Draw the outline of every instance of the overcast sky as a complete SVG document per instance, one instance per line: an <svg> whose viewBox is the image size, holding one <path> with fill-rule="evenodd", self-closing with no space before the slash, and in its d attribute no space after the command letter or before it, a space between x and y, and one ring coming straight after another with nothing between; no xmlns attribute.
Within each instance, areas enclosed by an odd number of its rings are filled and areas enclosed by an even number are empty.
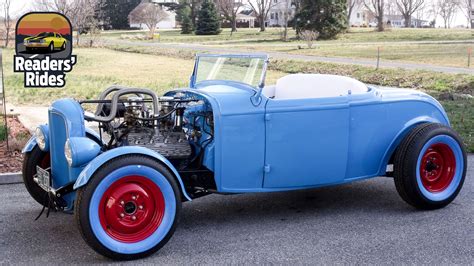
<svg viewBox="0 0 474 266"><path fill-rule="evenodd" d="M33 9L33 3L32 5L33 0L11 0L11 4L12 12L13 17L18 17L29 11ZM464 15L459 11L456 16L454 22L453 20L452 26L462 25L466 25L467 21ZM437 22L436 26L444 26L443 21L440 16L439 18L438 16L436 23ZM428 2L435 1L437 0L426 0ZM0 1L4 1L5 0L0 0Z"/></svg>

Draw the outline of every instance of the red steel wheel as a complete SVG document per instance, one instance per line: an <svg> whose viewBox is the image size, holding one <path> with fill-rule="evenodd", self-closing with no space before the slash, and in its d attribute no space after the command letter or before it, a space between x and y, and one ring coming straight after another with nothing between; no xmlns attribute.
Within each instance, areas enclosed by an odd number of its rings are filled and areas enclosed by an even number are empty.
<svg viewBox="0 0 474 266"><path fill-rule="evenodd" d="M118 241L126 243L135 243L143 240L147 238L155 232L161 224L165 211L165 204L162 192L156 184L146 177L133 175L121 178L115 182L106 190L101 199L99 207L99 216L102 227L107 234Z"/></svg>
<svg viewBox="0 0 474 266"><path fill-rule="evenodd" d="M454 177L456 169L456 159L454 154L450 147L443 143L437 143L430 146L423 155L422 157L419 171L422 183L425 189L430 192L442 192L450 185Z"/></svg>

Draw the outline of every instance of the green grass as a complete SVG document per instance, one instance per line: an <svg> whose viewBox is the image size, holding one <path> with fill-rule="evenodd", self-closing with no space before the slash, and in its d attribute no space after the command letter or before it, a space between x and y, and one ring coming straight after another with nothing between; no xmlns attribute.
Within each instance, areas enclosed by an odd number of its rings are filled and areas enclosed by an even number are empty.
<svg viewBox="0 0 474 266"><path fill-rule="evenodd" d="M134 41L139 42L195 43L230 49L235 49L268 52L272 51L277 52L328 57L335 57L358 58L376 60L379 46L381 60L414 63L422 63L442 66L463 67L468 67L468 49L474 49L474 33L468 29L414 29L394 28L380 33L371 28L352 28L345 33L339 34L335 40L320 40L316 41L313 49L307 49L306 43L297 39L294 29L289 32L290 41L284 43L281 39L282 30L278 28L269 28L264 32L260 32L256 29L240 29L231 36L229 29L225 29L220 35L210 36L182 35L179 30L160 30L161 40L147 41ZM107 31L102 36L106 38L119 38L124 34L129 35L144 34L144 31L131 31L127 32ZM474 59L472 55L470 68L474 68ZM449 41L459 41L462 43L453 43Z"/></svg>
<svg viewBox="0 0 474 266"><path fill-rule="evenodd" d="M413 63L421 63L444 66L463 67L468 67L468 49L474 49L474 42L470 44L469 43L421 44L389 43L379 44L375 43L367 44L333 44L329 45L326 43L316 43L312 49L308 49L306 45L299 44L280 46L253 46L239 47L251 50L259 50L268 52L273 51L295 54L311 55L315 56L332 57L360 58L376 60L378 52L380 50L380 59L383 60ZM474 56L471 56L471 62L474 61ZM474 68L474 62L470 66Z"/></svg>
<svg viewBox="0 0 474 266"><path fill-rule="evenodd" d="M474 99L465 99L467 100L445 101L441 101L441 103L445 109L448 114L451 124L455 130L459 133L463 140L467 148L468 152L474 152Z"/></svg>
<svg viewBox="0 0 474 266"><path fill-rule="evenodd" d="M418 41L446 41L473 40L473 34L471 30L467 29L412 29L396 28L390 29L384 32L378 32L371 28L351 28L345 33L338 34L337 39L320 41L324 43L370 42L395 42ZM282 28L269 28L264 32L259 32L259 28L241 28L236 32L230 35L230 29L223 29L221 34L213 36L200 36L192 34L181 34L179 30L159 30L161 37L159 41L164 42L194 43L198 43L229 44L227 43L237 44L240 42L244 44L249 43L287 43L281 41ZM104 31L102 36L106 38L119 38L122 35L146 34L145 31ZM296 32L290 28L289 33L290 40L296 41Z"/></svg>

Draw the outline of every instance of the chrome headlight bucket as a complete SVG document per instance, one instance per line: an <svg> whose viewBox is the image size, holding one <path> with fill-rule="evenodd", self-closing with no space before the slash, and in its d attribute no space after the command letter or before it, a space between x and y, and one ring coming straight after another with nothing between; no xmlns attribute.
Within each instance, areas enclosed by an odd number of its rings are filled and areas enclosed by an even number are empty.
<svg viewBox="0 0 474 266"><path fill-rule="evenodd" d="M71 147L69 141L69 139L67 139L65 143L64 149L65 155L65 157L67 161L69 166L72 166L72 152Z"/></svg>
<svg viewBox="0 0 474 266"><path fill-rule="evenodd" d="M49 130L47 126L46 125L42 125L38 127L37 127L35 131L35 138L38 146L41 150L45 152L49 151L49 141L48 136Z"/></svg>
<svg viewBox="0 0 474 266"><path fill-rule="evenodd" d="M71 137L66 141L64 149L66 159L70 167L77 167L82 166L86 164L96 157L101 152L101 147L94 141L86 137Z"/></svg>

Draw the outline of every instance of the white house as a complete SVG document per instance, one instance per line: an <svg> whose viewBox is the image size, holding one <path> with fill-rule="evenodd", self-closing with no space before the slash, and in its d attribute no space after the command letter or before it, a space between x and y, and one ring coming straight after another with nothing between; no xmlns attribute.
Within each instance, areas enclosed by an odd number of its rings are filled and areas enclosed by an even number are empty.
<svg viewBox="0 0 474 266"><path fill-rule="evenodd" d="M271 27L274 26L284 26L285 22L285 14L288 14L288 18L286 19L290 20L294 17L295 13L295 6L293 1L291 0L270 0L272 1L271 5L272 5L269 11L266 23L266 25Z"/></svg>
<svg viewBox="0 0 474 266"><path fill-rule="evenodd" d="M349 25L350 25L354 27L367 27L373 18L373 16L367 8L361 3L356 3L353 8L349 19Z"/></svg>

